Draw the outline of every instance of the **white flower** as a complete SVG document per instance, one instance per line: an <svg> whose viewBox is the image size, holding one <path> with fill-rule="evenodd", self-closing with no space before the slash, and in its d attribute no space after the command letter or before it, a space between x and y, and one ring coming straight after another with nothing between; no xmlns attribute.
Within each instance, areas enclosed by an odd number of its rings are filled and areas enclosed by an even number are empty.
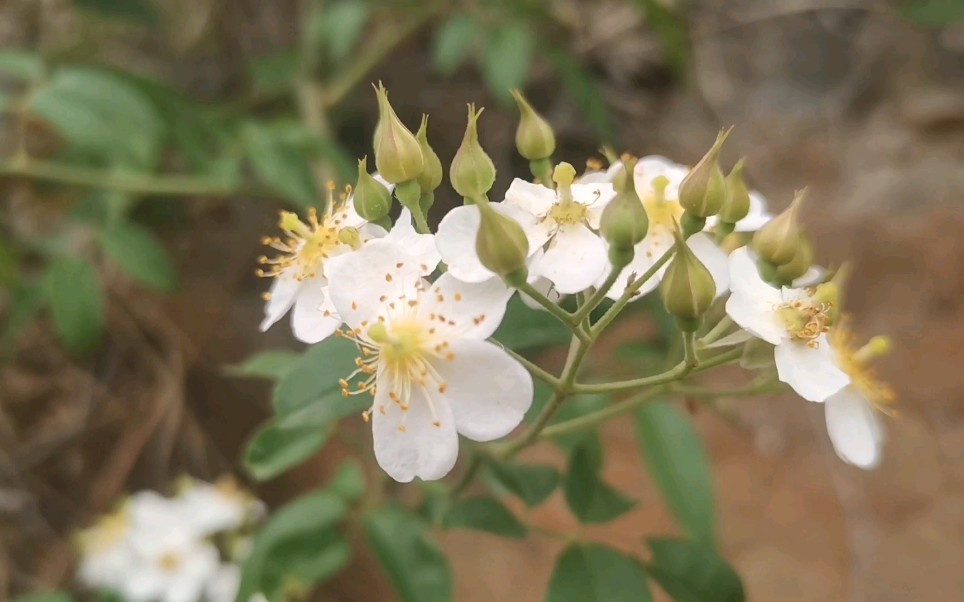
<svg viewBox="0 0 964 602"><path fill-rule="evenodd" d="M204 598L205 602L235 602L240 585L242 576L240 567L235 564L227 563L221 565L207 585Z"/></svg>
<svg viewBox="0 0 964 602"><path fill-rule="evenodd" d="M485 340L498 328L511 292L497 278L480 283L465 283L445 273L432 285L424 283L419 268L401 260L398 246L384 241L373 241L358 252L338 258L331 265L332 284L330 289L332 300L349 329L341 333L359 346L358 370L341 381L345 394L373 394L374 404L366 416L372 419L375 456L381 467L393 478L404 483L418 477L426 480L442 478L454 467L458 451L458 433L479 442L502 438L518 425L532 402L533 387L530 374L501 348ZM355 391L349 392L350 380L361 379Z"/></svg>
<svg viewBox="0 0 964 602"><path fill-rule="evenodd" d="M194 480L174 499L183 520L198 536L203 537L217 533L236 530L241 527L252 512L256 511L258 502L238 486L235 480L227 476L213 484Z"/></svg>
<svg viewBox="0 0 964 602"><path fill-rule="evenodd" d="M81 532L77 537L82 557L78 569L78 577L81 582L89 587L108 590L119 590L129 575L134 562L134 555L128 539L130 524L128 508L124 506L109 514L102 516L97 523Z"/></svg>
<svg viewBox="0 0 964 602"><path fill-rule="evenodd" d="M753 258L747 248L743 247L733 252L729 262L732 293L726 304L726 312L739 325L755 336L775 346L774 356L779 379L789 385L803 398L811 401L822 402L851 382L850 378L838 367L833 349L826 335L830 320L830 305L814 299L807 290L786 288L778 289L767 284L760 276Z"/></svg>

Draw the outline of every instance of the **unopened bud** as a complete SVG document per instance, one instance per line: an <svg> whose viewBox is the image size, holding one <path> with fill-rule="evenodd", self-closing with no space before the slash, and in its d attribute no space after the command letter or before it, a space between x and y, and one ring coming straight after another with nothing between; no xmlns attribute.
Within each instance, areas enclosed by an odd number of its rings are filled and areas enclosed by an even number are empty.
<svg viewBox="0 0 964 602"><path fill-rule="evenodd" d="M720 132L712 147L690 171L680 184L679 191L679 202L688 213L696 217L704 218L717 214L722 207L726 199L726 182L719 165L719 155L722 147L732 128Z"/></svg>
<svg viewBox="0 0 964 602"><path fill-rule="evenodd" d="M514 220L498 212L487 203L479 203L479 207L481 219L480 226L476 240L476 252L483 266L511 283L525 280L526 264L529 246L527 237L521 226Z"/></svg>
<svg viewBox="0 0 964 602"><path fill-rule="evenodd" d="M476 200L484 198L494 183L496 175L495 165L479 144L477 126L478 119L484 109L476 110L474 104L469 104L467 126L462 142L452 162L449 175L452 186L460 195L468 199Z"/></svg>
<svg viewBox="0 0 964 602"><path fill-rule="evenodd" d="M416 134L416 139L418 140L424 163L423 169L417 178L418 183L422 193L430 193L439 187L443 179L443 168L440 160L438 156L429 144L427 138L428 116L423 114L419 130Z"/></svg>
<svg viewBox="0 0 964 602"><path fill-rule="evenodd" d="M774 218L754 234L751 245L761 258L778 266L791 262L797 252L801 235L798 220L798 214L805 195L805 190L798 192L790 206L782 213Z"/></svg>
<svg viewBox="0 0 964 602"><path fill-rule="evenodd" d="M419 142L414 135L398 118L388 99L388 92L380 82L376 89L379 108L379 119L376 129L374 141L375 162L378 172L388 181L396 184L417 178L423 170L424 162Z"/></svg>
<svg viewBox="0 0 964 602"><path fill-rule="evenodd" d="M609 253L610 263L616 267L623 267L631 262L635 253L634 248L645 236L648 229L649 221L642 203L635 190L632 173L636 162L635 158L624 157L622 170L618 171L614 179L617 196L604 208L600 221L600 232L609 245Z"/></svg>
<svg viewBox="0 0 964 602"><path fill-rule="evenodd" d="M358 179L352 194L352 202L357 213L368 222L375 222L380 220L389 214L392 202L392 196L390 191L367 172L367 156L358 161Z"/></svg>
<svg viewBox="0 0 964 602"><path fill-rule="evenodd" d="M676 318L681 329L691 331L698 328L700 319L712 304L716 296L716 285L710 272L696 257L686 243L678 226L674 232L675 244L675 255L662 280L660 287L660 295L666 310Z"/></svg>
<svg viewBox="0 0 964 602"><path fill-rule="evenodd" d="M512 94L516 101L520 111L521 116L515 137L516 148L521 156L531 161L542 159L548 159L555 152L556 146L555 136L549 123L531 107L519 90L513 90Z"/></svg>
<svg viewBox="0 0 964 602"><path fill-rule="evenodd" d="M724 204L719 213L720 222L731 224L735 224L746 217L750 210L750 200L749 191L745 182L743 173L745 160L741 158L726 177L725 182L726 195Z"/></svg>
<svg viewBox="0 0 964 602"><path fill-rule="evenodd" d="M813 259L813 252L810 244L805 237L800 237L796 252L793 259L788 263L778 266L775 273L775 277L776 281L782 284L788 284L807 273L812 265Z"/></svg>

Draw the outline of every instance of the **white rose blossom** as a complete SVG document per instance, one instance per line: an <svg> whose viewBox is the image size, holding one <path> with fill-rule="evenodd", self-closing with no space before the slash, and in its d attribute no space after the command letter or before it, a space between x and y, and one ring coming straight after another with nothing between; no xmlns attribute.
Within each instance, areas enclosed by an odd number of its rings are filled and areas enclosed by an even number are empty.
<svg viewBox="0 0 964 602"><path fill-rule="evenodd" d="M850 378L838 366L834 350L827 336L831 306L814 298L809 290L783 287L779 289L769 285L760 276L754 259L747 247L732 252L729 261L731 294L726 304L726 312L736 323L754 336L775 345L774 356L779 380L790 385L802 398L821 403L850 383Z"/></svg>
<svg viewBox="0 0 964 602"><path fill-rule="evenodd" d="M386 241L373 241L359 251L331 261L331 299L348 328L341 335L355 342L362 355L356 360L357 370L340 381L345 394L372 394L374 403L366 415L372 422L375 456L380 466L396 481L407 482L417 477L428 480L444 477L456 463L459 434L476 441L488 441L508 435L521 421L532 402L533 386L529 372L503 349L485 340L497 329L511 293L498 278L470 284L444 273L432 285L423 280L420 268L404 260L398 246ZM360 381L352 392L351 381Z"/></svg>

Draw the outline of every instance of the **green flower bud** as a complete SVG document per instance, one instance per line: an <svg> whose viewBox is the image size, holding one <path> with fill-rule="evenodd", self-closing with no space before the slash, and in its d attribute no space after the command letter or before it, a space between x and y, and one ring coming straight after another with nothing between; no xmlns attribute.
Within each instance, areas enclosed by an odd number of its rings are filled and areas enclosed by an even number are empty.
<svg viewBox="0 0 964 602"><path fill-rule="evenodd" d="M479 144L477 126L478 119L484 109L476 110L474 104L469 104L467 126L462 143L457 151L450 168L449 175L452 186L463 197L474 200L483 199L494 183L496 175L495 165Z"/></svg>
<svg viewBox="0 0 964 602"><path fill-rule="evenodd" d="M514 220L496 211L487 202L478 204L481 216L480 228L476 240L476 252L483 266L502 277L511 284L524 282L526 275L526 263L529 247L527 238L521 226Z"/></svg>
<svg viewBox="0 0 964 602"><path fill-rule="evenodd" d="M750 198L743 174L745 159L740 159L725 178L726 199L719 213L720 220L724 223L735 224L747 216L750 210Z"/></svg>
<svg viewBox="0 0 964 602"><path fill-rule="evenodd" d="M679 191L679 202L687 212L696 217L705 218L714 215L720 211L726 199L726 182L719 165L719 155L722 147L732 128L721 131L712 147L696 165L690 171L680 184Z"/></svg>
<svg viewBox="0 0 964 602"><path fill-rule="evenodd" d="M424 162L424 166L422 171L417 178L418 183L423 194L432 192L439 187L443 179L443 168L440 159L429 144L427 138L428 116L423 114L419 130L416 134Z"/></svg>
<svg viewBox="0 0 964 602"><path fill-rule="evenodd" d="M751 245L761 258L778 266L791 262L795 256L800 243L801 233L798 222L798 213L805 195L805 190L798 192L791 204L785 211L773 219L757 232L753 237Z"/></svg>
<svg viewBox="0 0 964 602"><path fill-rule="evenodd" d="M367 221L374 222L380 220L389 214L392 202L391 192L367 172L367 156L358 162L358 178L353 193L353 202L356 212Z"/></svg>
<svg viewBox="0 0 964 602"><path fill-rule="evenodd" d="M794 257L790 262L777 267L775 277L777 282L788 284L807 273L812 265L813 259L813 252L810 244L805 237L801 237Z"/></svg>
<svg viewBox="0 0 964 602"><path fill-rule="evenodd" d="M623 267L632 261L634 254L634 248L645 236L648 229L649 221L642 203L635 190L632 174L636 163L636 158L623 157L623 168L615 175L614 184L618 195L604 208L600 222L600 233L609 244L609 256L611 264L616 267Z"/></svg>
<svg viewBox="0 0 964 602"><path fill-rule="evenodd" d="M388 181L396 184L417 178L424 169L424 161L419 142L398 118L389 102L387 91L380 82L376 90L379 107L379 120L376 128L374 142L375 161L378 172Z"/></svg>
<svg viewBox="0 0 964 602"><path fill-rule="evenodd" d="M675 255L662 280L660 287L660 296L667 311L677 318L680 328L687 331L692 331L696 329L703 314L711 307L716 295L716 285L710 272L695 256L686 243L678 226L674 232L675 244Z"/></svg>
<svg viewBox="0 0 964 602"><path fill-rule="evenodd" d="M512 94L516 101L521 114L521 118L515 136L516 148L521 156L531 161L550 158L555 151L556 147L555 136L549 123L534 110L519 90L513 90Z"/></svg>

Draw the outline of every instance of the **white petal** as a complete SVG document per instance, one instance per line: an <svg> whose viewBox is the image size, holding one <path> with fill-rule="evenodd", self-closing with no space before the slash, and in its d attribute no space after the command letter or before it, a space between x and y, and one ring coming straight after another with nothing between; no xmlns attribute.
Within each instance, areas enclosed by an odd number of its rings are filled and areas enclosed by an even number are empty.
<svg viewBox="0 0 964 602"><path fill-rule="evenodd" d="M634 172L634 182L637 194L643 199L654 194L654 188L652 182L656 177L663 176L669 181L664 192L666 200L678 200L678 191L679 185L688 173L688 168L661 156L647 156L638 160Z"/></svg>
<svg viewBox="0 0 964 602"><path fill-rule="evenodd" d="M435 324L438 331L444 339L445 333L457 333L459 337L482 339L489 337L498 327L504 315L508 301L513 291L506 286L500 278L494 277L479 283L466 283L446 272L437 279L430 289L421 295L418 311L419 315Z"/></svg>
<svg viewBox="0 0 964 602"><path fill-rule="evenodd" d="M822 402L850 383L850 379L836 364L834 351L824 334L815 340L816 347L811 347L805 342L794 340L788 340L776 345L774 356L779 380L789 385L798 395L809 401Z"/></svg>
<svg viewBox="0 0 964 602"><path fill-rule="evenodd" d="M599 170L587 171L576 179L575 183L582 184L612 183L616 174L622 167L622 162L618 160L611 164L606 170Z"/></svg>
<svg viewBox="0 0 964 602"><path fill-rule="evenodd" d="M222 564L206 586L205 597L205 602L234 602L237 596L241 580L241 570L239 566L234 564Z"/></svg>
<svg viewBox="0 0 964 602"><path fill-rule="evenodd" d="M729 259L731 297L726 302L726 313L739 325L765 341L775 345L787 339L788 335L785 325L778 316L777 309L785 302L781 291L767 284L760 276L753 258L744 246L733 252Z"/></svg>
<svg viewBox="0 0 964 602"><path fill-rule="evenodd" d="M825 281L828 273L827 269L821 266L814 265L809 268L805 274L794 280L791 284L793 288L800 289L815 286Z"/></svg>
<svg viewBox="0 0 964 602"><path fill-rule="evenodd" d="M881 420L870 403L853 385L846 387L826 400L825 407L825 415L828 434L838 456L846 462L864 469L870 469L876 467L880 460L885 434Z"/></svg>
<svg viewBox="0 0 964 602"><path fill-rule="evenodd" d="M557 199L555 191L539 184L531 183L516 177L505 194L505 204L518 207L537 217L542 217L547 214Z"/></svg>
<svg viewBox="0 0 964 602"><path fill-rule="evenodd" d="M332 335L341 324L341 320L328 297L327 281L322 277L318 277L305 281L297 296L292 314L292 330L294 335L298 340L310 344L315 344Z"/></svg>
<svg viewBox="0 0 964 602"><path fill-rule="evenodd" d="M727 254L704 233L697 233L687 239L687 244L697 258L710 272L716 285L716 297L721 296L729 290L729 267Z"/></svg>
<svg viewBox="0 0 964 602"><path fill-rule="evenodd" d="M588 206L587 222L591 228L598 229L601 215L606 206L615 198L616 193L612 185L603 183L591 184L582 184L574 183L571 188L574 201Z"/></svg>
<svg viewBox="0 0 964 602"><path fill-rule="evenodd" d="M435 243L442 259L448 267L448 273L466 282L481 282L494 277L494 273L483 266L476 253L476 238L480 223L480 215L479 208L473 204L454 208L446 214L439 224L435 239Z"/></svg>
<svg viewBox="0 0 964 602"><path fill-rule="evenodd" d="M302 282L294 278L294 270L289 270L275 278L269 290L269 298L265 305L264 317L259 327L263 333L280 319L290 308L295 301L295 297L301 286Z"/></svg>
<svg viewBox="0 0 964 602"><path fill-rule="evenodd" d="M383 314L386 301L404 298L414 299L417 285L421 279L420 268L414 261L404 261L404 251L397 246L379 239L370 241L359 250L332 258L327 263L330 299L344 322L353 329L363 328L362 323L370 321Z"/></svg>
<svg viewBox="0 0 964 602"><path fill-rule="evenodd" d="M609 265L605 244L602 239L582 224L561 228L552 239L550 246L543 257L533 267L533 273L546 278L553 282L560 293L567 294L580 292L593 285L600 277L604 276Z"/></svg>
<svg viewBox="0 0 964 602"><path fill-rule="evenodd" d="M403 208L397 221L392 229L385 238L386 241L393 243L404 249L409 260L418 264L422 270L422 275L428 275L434 271L441 259L435 241L435 237L431 234L419 234L412 225L412 217L409 208Z"/></svg>
<svg viewBox="0 0 964 602"><path fill-rule="evenodd" d="M607 293L607 297L614 300L619 299L625 292L630 283L635 281L649 270L657 260L661 258L674 244L673 234L664 228L651 228L644 239L634 247L634 258L622 271L614 284ZM664 265L638 289L632 300L638 299L652 291L658 286L668 266ZM597 285L603 283L601 278Z"/></svg>
<svg viewBox="0 0 964 602"><path fill-rule="evenodd" d="M534 288L545 296L554 303L558 303L562 299L563 295L557 291L551 281L540 276L529 276L528 281ZM539 311L549 311L534 300L528 295L520 291L520 297L523 303L531 309Z"/></svg>
<svg viewBox="0 0 964 602"><path fill-rule="evenodd" d="M373 223L366 223L358 227L360 238L363 243L372 239L383 238L388 235L388 231L381 226Z"/></svg>
<svg viewBox="0 0 964 602"><path fill-rule="evenodd" d="M393 390L394 384L387 372L378 381L375 403L372 419L374 447L377 462L388 475L400 482L408 482L417 477L427 480L440 479L450 472L456 461L458 453L458 439L454 417L449 406L436 391L429 392L419 387L414 387L406 411L389 399L389 392ZM402 391L394 391L400 396Z"/></svg>
<svg viewBox="0 0 964 602"><path fill-rule="evenodd" d="M455 357L451 360L441 359L433 364L447 385L444 395L454 414L457 432L475 441L489 441L506 436L519 425L532 402L533 392L532 378L525 368L498 346L485 341L460 340L452 343L450 349Z"/></svg>

